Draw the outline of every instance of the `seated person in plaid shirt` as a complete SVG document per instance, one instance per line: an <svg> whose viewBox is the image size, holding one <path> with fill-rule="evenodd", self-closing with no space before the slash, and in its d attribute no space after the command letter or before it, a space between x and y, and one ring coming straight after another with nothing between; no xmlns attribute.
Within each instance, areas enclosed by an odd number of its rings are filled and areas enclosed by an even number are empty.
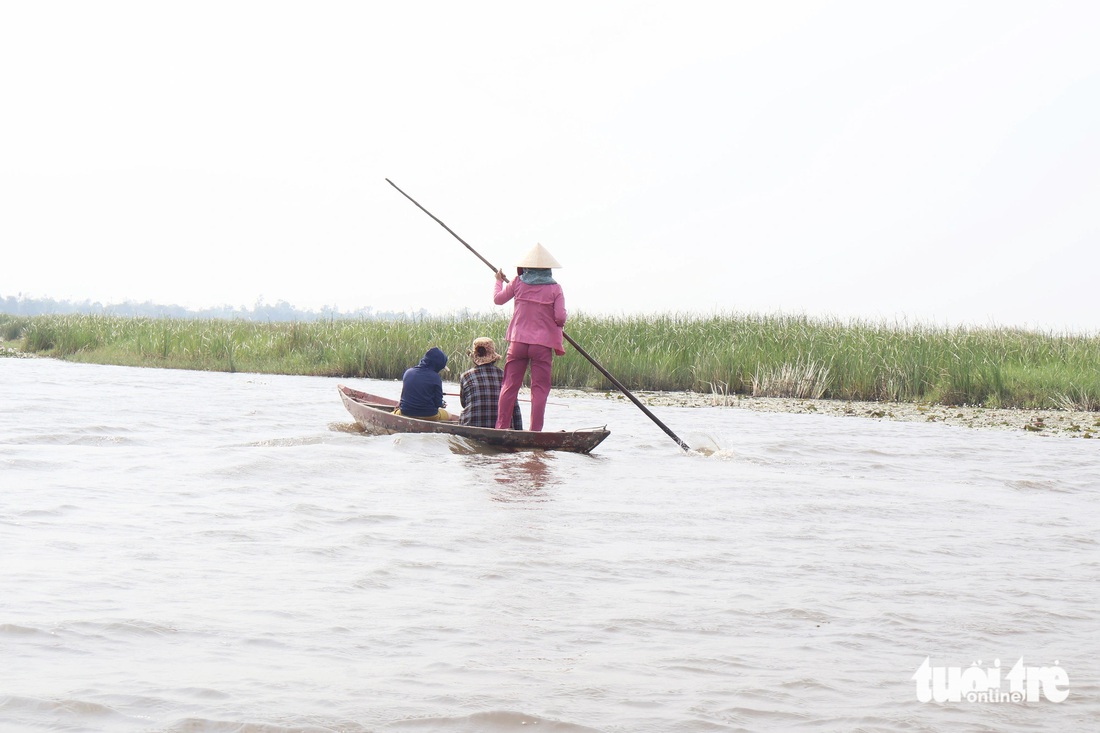
<svg viewBox="0 0 1100 733"><path fill-rule="evenodd" d="M495 344L491 338L483 337L474 340L469 354L476 366L460 376L460 397L463 408L460 419L461 424L481 427L496 428L499 395L504 377L503 371L494 364L502 357L495 351ZM514 430L522 430L522 418L518 402L514 406L510 428Z"/></svg>

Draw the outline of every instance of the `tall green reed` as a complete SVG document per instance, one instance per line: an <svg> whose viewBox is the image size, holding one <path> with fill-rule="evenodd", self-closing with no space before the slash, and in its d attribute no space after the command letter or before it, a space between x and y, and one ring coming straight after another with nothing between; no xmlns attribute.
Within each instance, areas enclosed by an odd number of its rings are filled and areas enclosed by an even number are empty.
<svg viewBox="0 0 1100 733"><path fill-rule="evenodd" d="M919 401L1009 407L1071 407L1094 410L1100 407L1100 337L1005 329L940 328L780 315L678 315L596 317L575 313L567 325L567 332L626 386L636 390L677 390L852 400ZM341 320L301 323L261 323L241 321L132 319L109 316L0 317L0 333L21 335L26 350L74 360L146 366L387 379L397 379L432 346L440 346L451 360L445 377L453 380L471 364L465 353L474 337L491 336L503 350L506 315L425 317L399 321ZM601 390L613 389L606 378L568 345L566 355L554 360L553 381L557 386Z"/></svg>

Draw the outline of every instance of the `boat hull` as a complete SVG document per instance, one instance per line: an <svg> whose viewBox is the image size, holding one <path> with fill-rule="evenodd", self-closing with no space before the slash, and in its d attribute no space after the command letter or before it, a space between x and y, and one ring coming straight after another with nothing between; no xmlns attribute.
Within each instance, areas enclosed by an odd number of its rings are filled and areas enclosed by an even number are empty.
<svg viewBox="0 0 1100 733"><path fill-rule="evenodd" d="M392 414L398 401L363 392L343 385L337 385L341 398L346 408L364 432L372 434L421 433L443 433L476 440L495 447L512 450L554 450L588 454L611 433L605 428L591 428L572 431L542 432L530 431L500 430L463 425L458 422L457 416L446 422L423 420Z"/></svg>

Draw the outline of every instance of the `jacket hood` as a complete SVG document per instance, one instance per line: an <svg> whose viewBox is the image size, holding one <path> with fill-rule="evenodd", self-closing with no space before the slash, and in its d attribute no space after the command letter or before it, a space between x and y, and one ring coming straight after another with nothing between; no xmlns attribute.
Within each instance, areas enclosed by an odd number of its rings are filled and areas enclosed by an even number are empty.
<svg viewBox="0 0 1100 733"><path fill-rule="evenodd" d="M429 368L436 372L442 371L446 366L448 359L445 353L438 347L433 347L425 353L418 366Z"/></svg>

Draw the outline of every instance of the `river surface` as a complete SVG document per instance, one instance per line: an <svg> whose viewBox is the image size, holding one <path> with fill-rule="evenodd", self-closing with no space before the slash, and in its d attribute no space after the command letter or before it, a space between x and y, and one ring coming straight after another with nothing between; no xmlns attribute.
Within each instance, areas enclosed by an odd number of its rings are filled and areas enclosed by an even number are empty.
<svg viewBox="0 0 1100 733"><path fill-rule="evenodd" d="M731 408L654 408L688 444L707 451L687 454L630 403L601 397L550 400L547 430L607 425L613 433L592 455L496 452L440 435L366 436L354 430L332 379L126 368L9 357L0 367L0 731L439 732L987 731L1098 730L1100 707L1100 441L849 418L759 413ZM919 701L919 667L1000 669L1005 678L1021 657L1024 666L1064 671L1068 678L1038 700ZM347 380L358 389L397 397L397 382Z"/></svg>

